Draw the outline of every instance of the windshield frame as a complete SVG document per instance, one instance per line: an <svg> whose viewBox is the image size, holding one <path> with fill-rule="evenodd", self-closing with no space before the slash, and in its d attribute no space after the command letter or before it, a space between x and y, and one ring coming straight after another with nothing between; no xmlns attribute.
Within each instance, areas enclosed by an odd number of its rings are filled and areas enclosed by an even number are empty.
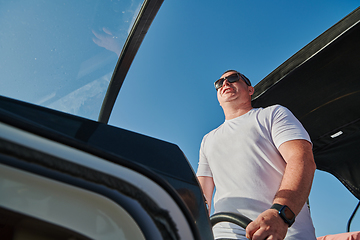
<svg viewBox="0 0 360 240"><path fill-rule="evenodd" d="M150 26L162 4L164 0L145 0L134 23L132 28L124 45L122 51L120 55L105 96L102 105L99 115L98 120L99 122L107 124L109 120L110 116L116 100L125 78L136 54Z"/></svg>

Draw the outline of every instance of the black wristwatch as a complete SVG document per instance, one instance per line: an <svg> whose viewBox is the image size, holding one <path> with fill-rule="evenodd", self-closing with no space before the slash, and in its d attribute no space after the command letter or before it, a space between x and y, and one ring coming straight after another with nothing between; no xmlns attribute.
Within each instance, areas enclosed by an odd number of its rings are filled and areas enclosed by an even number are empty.
<svg viewBox="0 0 360 240"><path fill-rule="evenodd" d="M291 227L291 226L295 221L295 215L294 213L288 206L284 205L277 204L273 204L271 208L272 209L278 210L278 212L280 216L284 221L286 223Z"/></svg>

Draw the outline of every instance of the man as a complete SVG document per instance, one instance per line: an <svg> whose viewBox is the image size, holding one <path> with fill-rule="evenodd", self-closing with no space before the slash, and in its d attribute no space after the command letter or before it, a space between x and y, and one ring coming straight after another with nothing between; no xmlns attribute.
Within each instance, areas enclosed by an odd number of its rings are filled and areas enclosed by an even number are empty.
<svg viewBox="0 0 360 240"><path fill-rule="evenodd" d="M316 166L313 158L312 147L309 136L301 124L288 109L278 105L256 109L251 106L251 95L255 92L250 82L245 76L234 70L230 70L225 72L215 84L218 100L224 112L225 122L216 129L205 135L201 144L199 164L197 174L210 210L212 197L215 186L214 204L215 212L238 212L254 220L245 231L236 225L229 223L220 223L214 226L214 239L245 239L245 235L249 239L255 240L274 239L295 239L316 240L315 232L306 202L309 195Z"/></svg>

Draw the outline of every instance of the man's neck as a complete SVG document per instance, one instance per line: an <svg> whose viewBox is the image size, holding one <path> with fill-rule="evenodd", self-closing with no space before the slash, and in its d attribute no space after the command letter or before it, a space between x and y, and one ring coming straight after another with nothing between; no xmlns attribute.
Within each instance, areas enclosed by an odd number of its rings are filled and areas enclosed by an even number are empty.
<svg viewBox="0 0 360 240"><path fill-rule="evenodd" d="M225 119L228 120L236 118L245 114L254 108L250 105L245 105L238 107L229 107L224 109L224 111Z"/></svg>

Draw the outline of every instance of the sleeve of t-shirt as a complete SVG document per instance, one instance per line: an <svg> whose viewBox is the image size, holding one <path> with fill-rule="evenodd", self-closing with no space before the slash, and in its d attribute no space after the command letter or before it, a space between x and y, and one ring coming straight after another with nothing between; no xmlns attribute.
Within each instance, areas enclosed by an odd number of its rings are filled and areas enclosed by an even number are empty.
<svg viewBox="0 0 360 240"><path fill-rule="evenodd" d="M197 174L195 174L199 177L200 176L206 176L211 177L213 176L208 162L207 157L206 157L204 148L206 136L205 136L202 141L201 144L199 156L199 161L198 165Z"/></svg>
<svg viewBox="0 0 360 240"><path fill-rule="evenodd" d="M311 144L310 136L300 122L292 113L292 112L285 107L277 105L274 110L272 116L272 130L271 130L273 138L274 143L277 148L283 143L292 140L296 140L301 139L309 141Z"/></svg>

